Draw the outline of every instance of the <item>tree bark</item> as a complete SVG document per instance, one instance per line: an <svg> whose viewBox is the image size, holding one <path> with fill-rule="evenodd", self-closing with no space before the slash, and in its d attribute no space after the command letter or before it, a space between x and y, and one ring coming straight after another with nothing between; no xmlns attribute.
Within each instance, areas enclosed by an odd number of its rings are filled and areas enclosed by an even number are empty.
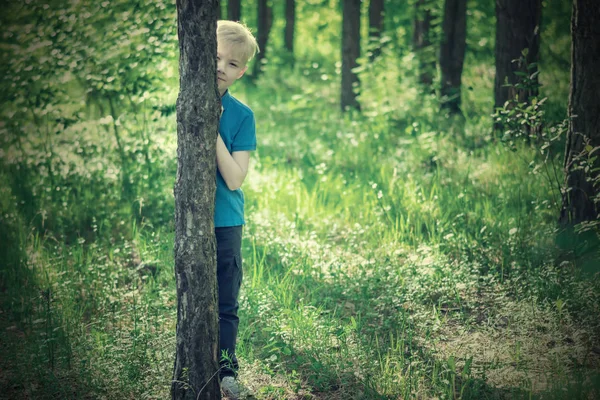
<svg viewBox="0 0 600 400"><path fill-rule="evenodd" d="M241 0L229 0L227 6L227 14L228 20L236 21L240 21L241 19Z"/></svg>
<svg viewBox="0 0 600 400"><path fill-rule="evenodd" d="M415 16L413 26L413 48L419 59L419 82L425 86L432 86L434 75L436 67L435 62L435 50L432 45L431 38L431 33L432 15L430 7L430 0L418 0L415 4Z"/></svg>
<svg viewBox="0 0 600 400"><path fill-rule="evenodd" d="M284 42L286 50L293 54L294 48L294 42L295 20L295 0L286 0L285 10L285 14L286 22L284 36Z"/></svg>
<svg viewBox="0 0 600 400"><path fill-rule="evenodd" d="M371 50L370 59L372 61L380 55L381 51L381 45L380 41L382 32L384 28L384 0L371 0L369 4L369 37Z"/></svg>
<svg viewBox="0 0 600 400"><path fill-rule="evenodd" d="M464 62L466 46L466 0L445 0L443 23L443 35L440 50L441 90L442 101L441 106L453 114L461 114L461 80Z"/></svg>
<svg viewBox="0 0 600 400"><path fill-rule="evenodd" d="M504 106L507 100L516 100L520 102L527 102L530 97L537 95L537 89L517 89L513 87L505 87L505 82L514 85L519 81L519 76L515 75L516 70L530 74L537 72L537 67L528 70L526 63L512 62L521 58L523 49L528 49L525 59L527 64L537 63L539 56L540 38L541 0L496 0L496 16L497 20L496 29L495 61L496 65L495 88L495 108Z"/></svg>
<svg viewBox="0 0 600 400"><path fill-rule="evenodd" d="M358 75L351 70L358 66L357 60L360 55L360 12L361 0L343 0L342 45L342 60L341 93L341 107L344 112L347 108L361 109L357 100L355 90L359 83Z"/></svg>
<svg viewBox="0 0 600 400"><path fill-rule="evenodd" d="M174 189L175 203L175 241L174 246L177 299L176 356L171 390L172 400L220 399L220 390L218 376L218 351L219 347L216 268L216 246L214 232L214 209L216 181L216 139L220 106L216 77L216 21L218 0L176 0L178 21L180 90L177 102L177 151L178 167Z"/></svg>
<svg viewBox="0 0 600 400"><path fill-rule="evenodd" d="M563 204L560 221L565 225L573 225L586 221L598 220L599 204L593 200L599 201L600 188L597 181L596 186L586 178L598 178L598 172L587 172L583 169L578 168L580 164L578 158L588 145L594 148L600 146L600 27L600 10L596 0L573 0L571 26L572 33L571 66L571 82L568 112L571 119L567 136L565 156L565 190L563 194ZM600 168L600 163L597 159L589 168Z"/></svg>
<svg viewBox="0 0 600 400"><path fill-rule="evenodd" d="M266 59L266 49L273 20L272 8L268 0L258 0L257 31L257 41L260 51L256 57L254 65L252 78L256 79L262 71L264 66L264 62Z"/></svg>

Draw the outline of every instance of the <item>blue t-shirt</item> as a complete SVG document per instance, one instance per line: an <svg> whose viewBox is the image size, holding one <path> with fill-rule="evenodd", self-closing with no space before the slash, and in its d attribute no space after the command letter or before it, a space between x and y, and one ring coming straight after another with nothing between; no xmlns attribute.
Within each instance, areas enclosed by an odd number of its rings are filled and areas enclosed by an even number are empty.
<svg viewBox="0 0 600 400"><path fill-rule="evenodd" d="M219 126L219 132L226 146L230 153L238 151L251 151L256 149L255 119L252 110L247 106L229 94L227 90L221 99L223 109ZM217 167L216 194L215 212L214 223L215 227L226 227L242 225L245 223L244 216L244 196L241 189L233 190L229 190Z"/></svg>

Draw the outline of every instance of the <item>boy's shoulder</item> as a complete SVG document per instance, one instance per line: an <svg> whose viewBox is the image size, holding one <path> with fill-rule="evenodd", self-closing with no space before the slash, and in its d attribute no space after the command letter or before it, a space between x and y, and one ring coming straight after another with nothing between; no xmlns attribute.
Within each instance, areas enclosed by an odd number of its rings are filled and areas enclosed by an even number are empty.
<svg viewBox="0 0 600 400"><path fill-rule="evenodd" d="M228 96L227 104L223 106L227 108L231 107L236 109L236 113L242 113L242 115L248 115L253 116L254 114L251 108L247 105L232 95L230 93Z"/></svg>

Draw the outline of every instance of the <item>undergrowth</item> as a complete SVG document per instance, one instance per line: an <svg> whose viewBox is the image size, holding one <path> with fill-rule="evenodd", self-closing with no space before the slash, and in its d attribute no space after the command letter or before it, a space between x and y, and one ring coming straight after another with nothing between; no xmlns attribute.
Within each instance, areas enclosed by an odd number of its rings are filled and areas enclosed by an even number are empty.
<svg viewBox="0 0 600 400"><path fill-rule="evenodd" d="M373 399L412 398L591 398L598 396L600 283L593 239L564 239L557 224L561 199L564 92L544 91L549 145L515 139L509 146L492 133L492 68L485 62L490 45L481 40L468 56L464 77L464 119L438 113L438 101L415 86L415 56L387 43L377 60L360 68L362 113L338 111L339 67L336 61L315 57L307 46L291 70L273 61L255 84L238 83L231 91L256 112L258 143L244 187L247 219L243 245L244 267L238 345L242 381L258 398ZM173 186L176 167L175 72L163 62L166 88L135 97L136 109L112 119L102 115L95 102L57 135L45 135L42 125L28 124L29 134L3 137L0 177L1 309L0 385L6 398L134 398L163 399L168 397L175 349L176 301L173 268ZM541 82L558 73L541 66ZM13 127L3 124L4 134Z"/></svg>

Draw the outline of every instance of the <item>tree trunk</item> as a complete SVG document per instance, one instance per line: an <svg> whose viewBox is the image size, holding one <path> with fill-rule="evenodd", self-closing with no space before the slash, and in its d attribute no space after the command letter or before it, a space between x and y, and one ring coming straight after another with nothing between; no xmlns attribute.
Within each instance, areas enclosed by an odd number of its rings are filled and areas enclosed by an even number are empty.
<svg viewBox="0 0 600 400"><path fill-rule="evenodd" d="M219 347L216 268L216 246L214 232L214 209L216 180L216 142L220 104L216 80L216 21L218 0L176 0L178 21L180 90L177 102L177 151L178 167L174 189L175 203L175 242L174 247L177 300L176 354L171 391L172 399L220 399L220 393L218 378L218 351Z"/></svg>
<svg viewBox="0 0 600 400"><path fill-rule="evenodd" d="M360 55L360 12L361 0L343 0L342 45L342 61L341 94L341 107L343 111L349 108L361 109L356 97L355 88L360 83L357 74L351 70L358 66L357 60Z"/></svg>
<svg viewBox="0 0 600 400"><path fill-rule="evenodd" d="M587 221L597 220L600 209L598 202L600 193L597 180L596 186L585 178L598 178L598 172L587 172L583 169L578 168L579 164L578 158L585 150L588 145L593 149L600 146L600 27L600 10L596 0L573 0L571 23L572 34L571 69L571 83L568 113L571 118L567 138L565 159L566 187L563 197L563 204L560 221L566 225L572 225ZM600 162L597 160L590 165L590 169L600 168Z"/></svg>
<svg viewBox="0 0 600 400"><path fill-rule="evenodd" d="M513 100L520 102L527 102L531 96L537 96L537 89L517 89L513 87L504 87L505 83L513 85L519 82L519 76L514 73L520 71L530 75L537 71L537 67L528 69L525 63L513 62L521 57L524 49L528 49L525 57L526 64L538 63L538 58L540 43L539 27L541 15L541 0L496 0L496 16L497 20L496 29L495 61L496 65L495 88L495 108L503 107L506 101Z"/></svg>
<svg viewBox="0 0 600 400"><path fill-rule="evenodd" d="M241 0L229 0L227 6L227 14L228 20L236 21L240 21L241 19Z"/></svg>
<svg viewBox="0 0 600 400"><path fill-rule="evenodd" d="M285 47L289 52L293 54L294 48L294 41L295 19L295 0L286 0L285 11L285 15L286 21L284 37Z"/></svg>
<svg viewBox="0 0 600 400"><path fill-rule="evenodd" d="M415 15L413 27L413 48L419 59L419 82L425 86L432 86L433 79L436 67L435 62L435 50L432 45L431 38L432 15L429 0L418 0L415 4Z"/></svg>
<svg viewBox="0 0 600 400"><path fill-rule="evenodd" d="M256 79L262 71L266 60L266 49L273 20L272 8L268 0L258 0L257 31L257 41L260 51L257 55L254 65L252 78Z"/></svg>
<svg viewBox="0 0 600 400"><path fill-rule="evenodd" d="M461 80L465 54L466 44L466 0L445 0L443 23L443 35L440 50L441 85L442 107L448 109L451 114L461 114Z"/></svg>
<svg viewBox="0 0 600 400"><path fill-rule="evenodd" d="M371 50L370 58L372 62L381 52L381 45L380 41L382 32L384 28L384 0L371 0L369 4L369 38Z"/></svg>

